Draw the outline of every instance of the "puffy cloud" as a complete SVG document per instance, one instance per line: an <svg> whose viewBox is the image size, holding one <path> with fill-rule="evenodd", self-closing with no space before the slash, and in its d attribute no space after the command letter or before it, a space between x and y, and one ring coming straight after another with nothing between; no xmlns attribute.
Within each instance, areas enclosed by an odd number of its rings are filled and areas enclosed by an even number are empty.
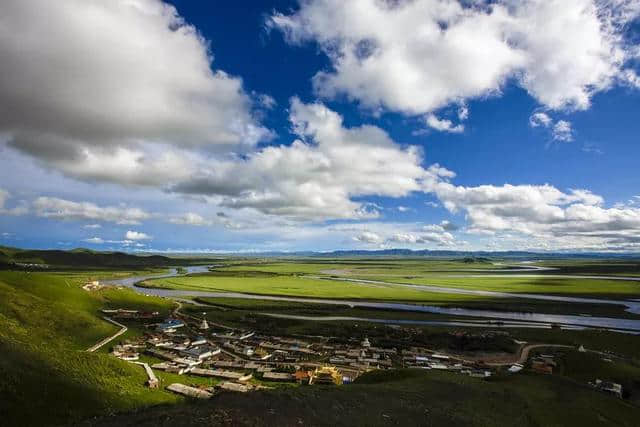
<svg viewBox="0 0 640 427"><path fill-rule="evenodd" d="M272 97L269 95L265 94L261 94L257 96L257 100L259 104L260 105L266 109L272 109L277 105L277 101Z"/></svg>
<svg viewBox="0 0 640 427"><path fill-rule="evenodd" d="M21 201L18 205L12 208L8 208L5 206L6 202L10 199L11 195L8 191L0 188L0 215L4 215L17 216L24 215L28 213L28 208L25 202Z"/></svg>
<svg viewBox="0 0 640 427"><path fill-rule="evenodd" d="M640 88L640 77L634 70L628 69L623 72L621 79L622 80L624 84L625 83L632 87L636 88Z"/></svg>
<svg viewBox="0 0 640 427"><path fill-rule="evenodd" d="M169 222L176 224L183 225L202 226L211 225L213 222L204 218L200 215L196 213L191 212L187 212L187 213L169 218Z"/></svg>
<svg viewBox="0 0 640 427"><path fill-rule="evenodd" d="M573 140L573 131L571 123L567 121L563 120L559 120L554 124L552 132L553 139L559 141L569 142Z"/></svg>
<svg viewBox="0 0 640 427"><path fill-rule="evenodd" d="M93 238L88 238L84 240L85 242L93 244L101 244L105 243L104 239L103 239L99 237L91 237Z"/></svg>
<svg viewBox="0 0 640 427"><path fill-rule="evenodd" d="M450 177L453 173L437 165L423 169L421 150L416 146L400 147L380 128L369 125L346 128L340 115L319 103L305 104L295 98L291 101L290 120L298 139L288 146L270 146L241 158L215 161L190 179L172 187L172 191L189 194L196 194L222 197L221 205L234 208L254 208L263 213L300 219L355 218L376 218L380 210L374 205L353 201L354 197L372 195L399 197L431 187L442 177Z"/></svg>
<svg viewBox="0 0 640 427"><path fill-rule="evenodd" d="M469 222L469 231L483 234L518 233L534 239L544 239L548 249L569 247L574 249L587 247L605 249L614 245L627 248L636 247L640 231L640 209L627 205L605 208L603 198L586 190L571 190L565 193L550 185L535 186L527 185L516 186L507 184L500 186L485 185L474 187L456 186L447 182L442 182L437 185L436 193L446 208L452 212L464 211Z"/></svg>
<svg viewBox="0 0 640 427"><path fill-rule="evenodd" d="M96 220L121 224L138 224L152 216L140 208L133 208L121 206L99 206L93 203L87 202L76 202L53 197L38 197L32 204L36 214L41 217L63 220Z"/></svg>
<svg viewBox="0 0 640 427"><path fill-rule="evenodd" d="M330 59L333 70L317 72L313 80L317 92L328 98L343 93L373 109L384 108L413 115L428 113L453 103L499 93L507 80L515 81L543 105L553 109L569 108L587 109L593 94L608 89L624 76L629 83L635 81L624 66L636 54L625 37L628 23L636 19L640 11L636 2L621 0L499 0L490 2L443 0L383 1L303 0L298 11L289 14L275 13L268 19L267 26L281 30L290 43L300 43L310 40L316 41Z"/></svg>
<svg viewBox="0 0 640 427"><path fill-rule="evenodd" d="M419 234L405 233L398 233L391 236L386 242L391 245L396 244L422 244L435 243L439 246L449 246L455 243L454 237L449 232L443 232L432 231Z"/></svg>
<svg viewBox="0 0 640 427"><path fill-rule="evenodd" d="M125 238L126 240L135 241L144 240L148 240L152 239L152 237L142 232L141 232L129 230L125 233Z"/></svg>
<svg viewBox="0 0 640 427"><path fill-rule="evenodd" d="M190 154L183 150L249 149L261 140L270 137L270 132L259 124L253 115L254 101L243 91L241 79L211 68L213 57L206 42L193 26L186 23L173 7L159 0L69 0L62 3L43 0L8 0L3 3L0 26L0 131L10 136L12 146L39 159L71 176L89 180L105 180L146 185L183 178L189 174Z"/></svg>
<svg viewBox="0 0 640 427"><path fill-rule="evenodd" d="M10 196L9 192L5 190L1 189L0 190L0 208L4 208L4 206L7 200Z"/></svg>
<svg viewBox="0 0 640 427"><path fill-rule="evenodd" d="M458 119L462 121L466 120L469 116L469 111L467 106L465 105L461 105L463 106L460 106L457 113L458 115Z"/></svg>
<svg viewBox="0 0 640 427"><path fill-rule="evenodd" d="M424 225L419 223L399 223L377 222L369 222L365 223L354 223L347 226L334 226L329 228L327 232L336 232L341 234L348 233L352 234L352 240L359 243L367 245L375 245L381 247L452 247L463 244L463 242L457 241L455 237L441 225L435 224Z"/></svg>
<svg viewBox="0 0 640 427"><path fill-rule="evenodd" d="M599 146L599 145L592 143L584 143L581 149L583 152L587 153L600 155L604 154L604 152Z"/></svg>
<svg viewBox="0 0 640 427"><path fill-rule="evenodd" d="M367 231L365 231L360 234L356 236L354 236L354 240L362 243L371 244L379 244L383 242L383 238L379 235L375 233Z"/></svg>
<svg viewBox="0 0 640 427"><path fill-rule="evenodd" d="M543 112L537 112L532 114L529 119L529 123L531 127L548 127L552 125L553 120L547 113Z"/></svg>
<svg viewBox="0 0 640 427"><path fill-rule="evenodd" d="M530 126L534 128L541 127L549 129L552 139L555 141L569 142L573 140L574 133L571 122L564 120L553 121L555 120L545 112L536 112L530 116L529 121Z"/></svg>
<svg viewBox="0 0 640 427"><path fill-rule="evenodd" d="M459 226L447 220L443 220L440 224L440 226L444 229L442 230L451 231L455 231L459 229Z"/></svg>
<svg viewBox="0 0 640 427"><path fill-rule="evenodd" d="M460 124L454 125L452 121L448 119L439 119L436 115L432 114L427 114L425 121L428 126L436 130L445 132L456 133L462 133L464 130L464 125Z"/></svg>

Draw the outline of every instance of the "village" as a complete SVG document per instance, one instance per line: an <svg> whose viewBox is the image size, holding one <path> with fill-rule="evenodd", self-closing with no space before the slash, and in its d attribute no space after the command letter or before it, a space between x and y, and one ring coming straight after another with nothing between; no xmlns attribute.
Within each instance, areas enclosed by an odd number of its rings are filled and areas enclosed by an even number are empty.
<svg viewBox="0 0 640 427"><path fill-rule="evenodd" d="M515 374L523 370L527 361L529 370L539 373L551 374L555 365L552 355L538 355L520 363L486 363L482 361L471 360L421 347L399 349L378 347L365 336L351 339L348 343L336 343L325 337L297 338L260 334L250 330L242 330L208 322L204 312L201 318L182 314L176 309L170 318L164 318L160 314L121 309L103 311L106 319L125 328L120 322L135 321L144 331L141 336L122 341L111 348L111 354L123 360L141 365L147 372L149 388L159 388L161 384L154 371L161 371L182 376L185 380L166 385L167 390L193 398L209 398L220 391L246 392L273 387L278 384L337 385L352 383L360 374L376 369L415 368L449 371L476 378L487 379L501 371L507 374ZM217 379L215 386L204 386L193 382L193 376ZM502 330L488 334L505 334Z"/></svg>
<svg viewBox="0 0 640 427"><path fill-rule="evenodd" d="M418 346L400 349L376 346L366 336L352 337L346 342L337 342L328 337L290 337L266 334L207 321L206 312L198 316L185 314L180 311L182 303L178 301L178 306L167 319L159 313L124 309L103 309L102 313L105 320L121 327L120 331L95 345L91 352L125 333L128 327L120 322L133 322L144 332L135 338L126 339L111 347L111 355L143 367L148 377L147 384L149 388L160 388L162 383L153 371L160 371L184 377L184 381L163 385L169 391L193 398L210 398L216 393L224 391L245 392L271 388L280 385L339 385L351 383L364 372L398 368L411 368L446 371L486 380L497 374L512 375L525 370L539 374L553 374L557 365L554 354L532 352L540 348L572 348L564 345L531 345L511 338L507 331L486 331L479 334L485 337L500 336L511 340L520 347L519 357L514 360L487 360L447 353ZM588 384L597 390L622 398L622 385L595 378ZM216 380L212 386L193 381L193 377L202 377ZM89 282L84 289L89 291L101 287L98 282ZM467 332L454 332L453 335L467 335ZM585 353L584 347L580 346L577 350Z"/></svg>
<svg viewBox="0 0 640 427"><path fill-rule="evenodd" d="M447 371L482 379L488 379L497 374L513 375L525 370L539 374L553 374L556 363L554 355L542 353L530 354L530 350L540 347L570 347L533 345L523 345L518 361L487 362L482 360L471 360L418 346L401 349L377 347L366 337L353 338L347 343L334 343L330 338L318 336L304 339L262 334L208 322L204 312L201 318L174 311L171 317L165 318L158 313L123 309L103 309L104 319L124 328L110 339L117 337L127 329L121 322L134 321L143 326L144 333L137 338L130 338L112 346L110 354L121 359L142 366L148 376L147 387L157 388L162 385L153 370L184 376L184 381L166 385L166 390L192 398L207 399L221 391L246 392L272 388L278 384L319 385L337 386L351 383L364 372L398 368L412 368ZM620 384L595 379L588 384L598 390L621 398L623 390ZM194 376L217 379L215 386L204 386L190 381ZM503 331L490 331L483 334L509 335ZM149 364L141 359L156 361ZM586 352L581 345L577 351Z"/></svg>

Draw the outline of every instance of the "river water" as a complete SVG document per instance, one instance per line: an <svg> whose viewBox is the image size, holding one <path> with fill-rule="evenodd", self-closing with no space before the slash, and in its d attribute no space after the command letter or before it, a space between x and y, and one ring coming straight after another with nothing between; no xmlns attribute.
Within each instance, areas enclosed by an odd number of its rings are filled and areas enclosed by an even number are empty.
<svg viewBox="0 0 640 427"><path fill-rule="evenodd" d="M103 281L103 284L116 285L128 287L142 294L172 298L191 297L232 298L313 303L400 311L419 312L460 317L494 319L490 322L473 320L437 321L372 319L353 317L321 317L274 314L267 313L274 317L282 317L321 321L332 320L342 320L367 321L396 324L408 323L417 324L430 324L460 326L467 325L501 327L550 327L555 324L568 328L593 328L640 333L640 320L608 317L591 317L572 315L501 311L390 302L313 298L247 294L236 292L221 292L143 288L135 285L139 282L150 279L175 277L179 275L175 268L169 274L137 276ZM331 278L333 279L365 284L369 282L389 285L418 287L423 290L444 293L460 293L502 298L520 298L546 300L573 303L611 304L625 306L629 312L640 313L640 301L636 300L622 301L534 294L525 294L472 290L456 288L423 286L342 278ZM210 266L186 266L187 274L206 272Z"/></svg>

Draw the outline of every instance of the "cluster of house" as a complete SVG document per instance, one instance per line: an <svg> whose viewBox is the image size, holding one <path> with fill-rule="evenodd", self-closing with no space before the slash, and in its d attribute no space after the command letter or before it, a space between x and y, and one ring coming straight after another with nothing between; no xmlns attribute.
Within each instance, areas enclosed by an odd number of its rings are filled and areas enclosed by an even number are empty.
<svg viewBox="0 0 640 427"><path fill-rule="evenodd" d="M355 349L343 345L329 346L326 341L310 342L285 337L258 335L253 332L232 329L212 330L206 320L194 321L189 319L169 318L156 322L158 314L119 309L115 310L103 310L104 314L122 319L133 319L145 321L148 331L141 337L122 342L112 347L112 354L118 358L145 366L149 371L158 370L176 374L216 378L223 381L215 386L222 390L245 392L261 388L253 379L276 382L294 382L310 384L341 384L352 381L360 372L374 368L391 367L390 355L396 354L396 350L379 349L371 346L367 339L358 344ZM176 383L167 388L177 393L193 397L207 398L213 395L214 388L203 389ZM149 365L138 361L143 354L160 361ZM149 377L149 386L157 386L157 379ZM329 364L340 362L346 366L339 368Z"/></svg>
<svg viewBox="0 0 640 427"><path fill-rule="evenodd" d="M451 371L477 378L487 378L493 376L493 371L485 366L478 363L468 363L460 359L457 359L451 356L437 353L418 347L412 347L411 349L402 351L402 358L403 366L414 368L441 370Z"/></svg>
<svg viewBox="0 0 640 427"><path fill-rule="evenodd" d="M367 371L373 369L383 369L390 368L394 365L393 360L399 352L394 348L383 348L372 346L366 336L360 343L360 345L353 344L341 345L324 345L320 348L329 355L329 362L336 365L348 366L359 371Z"/></svg>
<svg viewBox="0 0 640 427"><path fill-rule="evenodd" d="M450 371L478 378L489 378L496 372L481 362L472 362L421 347L413 347L401 350L373 346L367 338L338 343L326 338L319 337L308 340L255 333L250 331L227 328L212 329L206 320L185 317L162 319L159 314L119 309L115 310L103 310L104 314L114 318L142 320L149 330L140 338L119 343L112 348L112 354L117 357L143 366L148 374L150 387L157 387L159 382L152 371L157 370L183 375L215 378L221 380L215 387L195 387L178 383L170 384L167 389L176 393L198 398L209 398L218 390L244 392L264 388L264 382L294 382L306 384L341 384L350 382L362 373L374 369L387 369L400 366L405 367ZM529 369L537 373L552 374L556 365L553 354L540 354L531 358L528 364ZM591 385L598 390L622 397L622 385L599 380L595 380ZM525 368L523 364L516 363L506 370L514 374ZM138 362L142 354L152 357L157 363Z"/></svg>

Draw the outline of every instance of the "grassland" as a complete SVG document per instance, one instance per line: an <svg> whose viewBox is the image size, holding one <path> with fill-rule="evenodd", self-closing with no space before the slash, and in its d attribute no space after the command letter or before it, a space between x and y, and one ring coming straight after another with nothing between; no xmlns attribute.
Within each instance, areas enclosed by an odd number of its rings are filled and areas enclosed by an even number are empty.
<svg viewBox="0 0 640 427"><path fill-rule="evenodd" d="M530 272L536 277L520 277L507 274L510 268L506 265L481 264L480 271L469 271L469 264L462 262L446 261L388 261L374 262L355 262L338 264L301 262L262 262L238 264L216 269L210 273L147 281L144 286L172 289L207 290L252 293L258 294L350 299L366 299L408 301L453 301L479 299L457 294L436 294L392 285L397 283L427 286L431 285L473 290L482 290L517 293L533 293L606 298L626 298L640 295L640 282L616 280L548 277L543 275L558 272ZM359 284L346 282L338 283L319 279L319 277L342 277L375 280L389 284ZM497 278L494 271L483 274L481 270L501 268L506 274ZM625 275L630 272L627 264L620 266ZM618 270L609 267L607 274ZM478 269L478 264L473 263L473 270ZM587 271L592 271L595 267L590 265Z"/></svg>
<svg viewBox="0 0 640 427"><path fill-rule="evenodd" d="M219 396L215 401L196 403L186 406L155 408L134 415L98 420L88 425L103 426L131 426L182 425L186 426L209 425L254 425L277 426L312 425L325 426L430 425L483 426L585 426L608 425L637 426L638 409L618 399L597 393L568 379L548 376L522 375L489 382L444 372L404 370L373 372L363 376L355 384L338 388L328 387L304 387L267 392L260 392L249 395L227 394Z"/></svg>
<svg viewBox="0 0 640 427"><path fill-rule="evenodd" d="M6 272L0 272L0 387L0 418L4 425L52 425L81 419L92 415L131 410L144 406L180 402L178 397L163 391L150 391L144 387L146 376L140 367L123 362L103 353L85 353L85 349L99 340L115 332L116 328L99 317L98 310L104 306L125 304L130 307L140 307L141 297L130 292L112 290L90 294L79 288L88 278L114 276L111 272L82 274ZM167 312L173 305L168 301L147 297L141 306Z"/></svg>
<svg viewBox="0 0 640 427"><path fill-rule="evenodd" d="M163 261L162 265L124 269L92 265L90 270L53 268L48 272L0 271L0 418L5 425L52 425L83 421L87 425L163 425L215 423L222 424L298 425L300 420L311 425L350 425L415 424L415 420L427 420L436 425L635 425L640 408L598 393L583 385L595 374L625 383L632 391L639 380L640 341L637 337L600 331L510 329L511 335L525 341L582 345L599 350L609 350L630 357L631 363L609 365L599 359L569 353L564 356L556 377L526 375L489 382L444 373L404 371L371 374L362 378L358 384L340 388L306 387L262 392L246 396L225 394L209 404L184 404L185 400L163 390L150 390L143 386L146 379L143 369L108 356L106 347L93 354L83 351L96 341L115 332L116 327L100 319L100 308L127 308L169 313L175 305L166 299L143 296L131 290L111 288L93 292L83 291L80 286L90 280L163 272L170 263ZM448 286L461 279L446 276L473 270L496 269L492 262L439 260L288 260L284 261L235 259L210 273L147 281L146 285L171 288L346 299L366 299L505 309L524 308L557 313L583 309L594 315L620 314L617 307L582 306L570 309L562 304L424 292L382 284L368 286L308 277L341 275L404 282L436 279ZM404 319L441 319L442 316L294 302L216 298L201 299L213 306L206 311L211 321L283 335L323 335L346 341L365 334L378 343L398 346L422 345L454 351L513 351L511 341L457 341L451 333L460 327L410 327L402 330L368 322L319 322L266 318L260 312ZM540 278L480 278L465 278L463 285L474 288L613 297L638 297L636 283ZM195 384L215 384L217 380L157 373L164 383L177 381ZM607 274L634 274L634 264L608 269ZM132 411L140 414L91 421L91 417ZM567 268L591 272L596 266L573 263ZM124 338L143 333L133 322ZM183 311L200 314L204 308L187 304ZM15 252L3 255L15 260Z"/></svg>
<svg viewBox="0 0 640 427"><path fill-rule="evenodd" d="M435 301L472 300L474 296L454 294L431 294L408 288L400 289L392 286L378 285L366 285L309 278L288 275L261 277L248 277L232 273L228 276L217 274L200 274L162 279L146 280L142 286L166 289L175 289L201 291L239 292L262 295L269 295L345 299L359 299L401 301Z"/></svg>

